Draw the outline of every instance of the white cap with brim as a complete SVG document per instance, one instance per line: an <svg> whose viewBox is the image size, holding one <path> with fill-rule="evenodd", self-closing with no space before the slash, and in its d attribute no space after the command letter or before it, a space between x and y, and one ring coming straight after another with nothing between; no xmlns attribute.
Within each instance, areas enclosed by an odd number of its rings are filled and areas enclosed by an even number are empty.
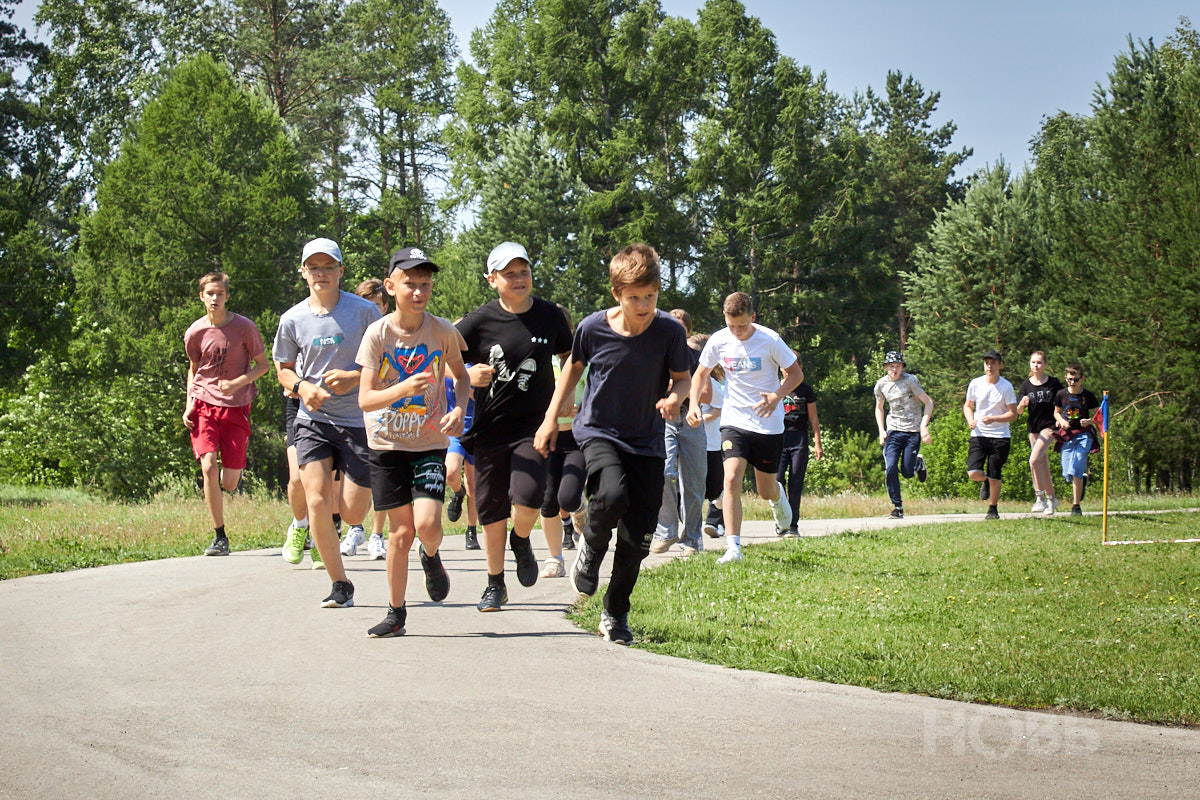
<svg viewBox="0 0 1200 800"><path fill-rule="evenodd" d="M338 244L332 240L327 238L318 238L310 241L304 246L302 256L302 265L306 264L307 260L312 256L319 253L323 253L328 255L335 259L339 264L343 263L342 253Z"/></svg>
<svg viewBox="0 0 1200 800"><path fill-rule="evenodd" d="M510 262L516 259L521 259L532 264L524 246L514 242L506 241L496 246L488 255L486 265L486 274L504 270Z"/></svg>

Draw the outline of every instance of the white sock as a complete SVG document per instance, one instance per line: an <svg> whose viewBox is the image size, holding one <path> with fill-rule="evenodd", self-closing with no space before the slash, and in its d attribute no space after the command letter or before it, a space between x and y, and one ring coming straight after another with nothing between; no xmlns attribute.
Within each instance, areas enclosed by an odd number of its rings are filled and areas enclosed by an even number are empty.
<svg viewBox="0 0 1200 800"><path fill-rule="evenodd" d="M1042 497L1046 496L1046 492L1044 491L1038 491L1036 492L1037 496Z"/></svg>
<svg viewBox="0 0 1200 800"><path fill-rule="evenodd" d="M293 525L298 528L308 528L308 518L307 516L302 519L298 519L294 518Z"/></svg>
<svg viewBox="0 0 1200 800"><path fill-rule="evenodd" d="M740 548L740 535L732 535L727 537L727 549L735 549Z"/></svg>

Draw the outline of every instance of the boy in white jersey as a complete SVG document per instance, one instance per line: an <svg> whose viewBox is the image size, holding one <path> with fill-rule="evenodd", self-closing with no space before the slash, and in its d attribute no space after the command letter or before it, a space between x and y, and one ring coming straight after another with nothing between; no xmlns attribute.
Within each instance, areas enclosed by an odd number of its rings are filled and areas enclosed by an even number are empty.
<svg viewBox="0 0 1200 800"><path fill-rule="evenodd" d="M700 365L692 379L688 424L695 428L702 423L701 404L707 397L712 369L719 364L726 372L726 393L721 422L723 465L722 511L726 532L726 552L718 561L723 564L741 559L740 530L742 519L741 487L747 465L754 467L757 494L770 503L777 528L786 531L791 525L791 511L785 492L776 475L781 452L784 427L784 412L780 402L804 380L803 370L796 355L775 331L757 324L751 298L743 292L735 292L724 299L723 310L727 327L712 335L701 353ZM781 370L785 375L783 382L778 381Z"/></svg>
<svg viewBox="0 0 1200 800"><path fill-rule="evenodd" d="M1002 364L1001 354L992 348L983 355L985 374L972 380L968 387L962 413L971 432L967 468L970 479L981 483L980 497L988 502L987 519L999 519L997 504L1000 496L1002 469L1008 458L1011 443L1009 423L1017 418L1017 399L1011 383L1000 375Z"/></svg>

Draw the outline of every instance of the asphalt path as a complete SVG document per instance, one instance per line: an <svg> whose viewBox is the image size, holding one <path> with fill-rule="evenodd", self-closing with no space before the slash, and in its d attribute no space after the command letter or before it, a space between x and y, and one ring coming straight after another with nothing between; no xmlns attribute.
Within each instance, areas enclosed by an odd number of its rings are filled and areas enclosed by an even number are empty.
<svg viewBox="0 0 1200 800"><path fill-rule="evenodd" d="M567 579L540 579L533 588L520 588L509 568L510 604L500 613L480 614L474 606L485 583L483 553L463 551L461 537L449 537L442 550L453 588L442 605L429 603L414 556L406 637L375 641L364 634L386 611L385 566L362 555L346 560L357 591L353 609L320 609L329 585L326 573L286 564L274 550L128 564L0 582L0 798L289 798L300 797L573 798L1200 798L1200 732L891 694L701 664L609 644L563 617L574 596ZM805 536L942 519L911 516L902 522L866 519L800 522ZM744 542L774 540L772 525L748 522Z"/></svg>

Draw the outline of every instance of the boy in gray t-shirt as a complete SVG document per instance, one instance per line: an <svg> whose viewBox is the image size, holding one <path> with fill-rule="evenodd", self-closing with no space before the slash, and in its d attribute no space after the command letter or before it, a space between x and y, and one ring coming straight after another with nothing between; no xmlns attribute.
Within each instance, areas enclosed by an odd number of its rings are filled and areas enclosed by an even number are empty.
<svg viewBox="0 0 1200 800"><path fill-rule="evenodd" d="M341 516L351 527L346 535L363 538L361 525L371 498L367 443L357 390L361 371L355 360L366 328L382 316L374 303L339 289L344 270L339 246L329 239L319 238L306 243L302 257L302 272L310 290L309 296L282 315L272 351L280 384L302 400L296 416L293 439L308 506L310 530L319 559L314 559L314 568L326 567L333 582L331 594L322 602L323 607L339 608L353 606L354 586L346 577L333 520L334 469L340 470L343 477Z"/></svg>
<svg viewBox="0 0 1200 800"><path fill-rule="evenodd" d="M923 482L927 476L924 460L919 454L920 444L930 442L929 424L933 408L933 401L921 387L916 377L904 371L905 363L900 352L890 351L885 356L885 375L875 383L874 392L876 403L875 412L879 437L885 461L885 484L893 507L888 518L899 519L903 517L900 477L911 478L914 474ZM884 413L885 400L888 406L886 421Z"/></svg>

